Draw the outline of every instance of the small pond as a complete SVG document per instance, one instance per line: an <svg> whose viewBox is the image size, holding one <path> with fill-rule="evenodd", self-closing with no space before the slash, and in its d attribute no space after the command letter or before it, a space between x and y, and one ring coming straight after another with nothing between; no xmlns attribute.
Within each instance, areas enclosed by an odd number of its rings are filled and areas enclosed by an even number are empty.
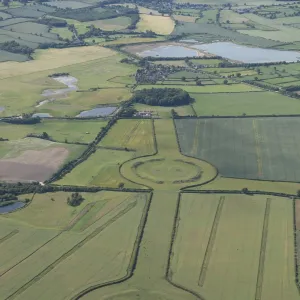
<svg viewBox="0 0 300 300"><path fill-rule="evenodd" d="M172 45L168 45L166 46L159 46L155 48L138 53L137 54L143 57L151 56L154 57L193 57L198 55L198 52L195 48L195 50L182 46Z"/></svg>
<svg viewBox="0 0 300 300"><path fill-rule="evenodd" d="M5 108L4 106L0 106L0 112L2 112L6 109Z"/></svg>
<svg viewBox="0 0 300 300"><path fill-rule="evenodd" d="M25 203L20 201L16 202L15 202L11 204L4 206L0 206L0 214L5 213L11 212L17 209L21 208L25 206Z"/></svg>
<svg viewBox="0 0 300 300"><path fill-rule="evenodd" d="M239 45L229 42L218 42L214 43L206 44L192 45L191 47L216 55L221 56L228 59L238 61L245 63L255 63L278 62L284 61L289 62L294 62L300 59L300 52L292 51L285 51L269 49L259 48L254 48L246 46Z"/></svg>
<svg viewBox="0 0 300 300"><path fill-rule="evenodd" d="M90 110L81 112L80 114L75 117L79 117L84 118L91 117L95 117L102 116L102 117L110 115L118 108L116 107L100 107Z"/></svg>
<svg viewBox="0 0 300 300"><path fill-rule="evenodd" d="M46 118L50 118L53 116L48 113L36 113L32 115L33 119L35 117Z"/></svg>
<svg viewBox="0 0 300 300"><path fill-rule="evenodd" d="M78 89L77 85L76 85L78 81L75 77L69 76L59 76L51 78L67 86L67 88L63 88L55 90L51 89L52 90L44 90L41 96L49 98L40 102L35 107L39 107L49 102L52 102L60 98L68 97L67 96L67 94Z"/></svg>

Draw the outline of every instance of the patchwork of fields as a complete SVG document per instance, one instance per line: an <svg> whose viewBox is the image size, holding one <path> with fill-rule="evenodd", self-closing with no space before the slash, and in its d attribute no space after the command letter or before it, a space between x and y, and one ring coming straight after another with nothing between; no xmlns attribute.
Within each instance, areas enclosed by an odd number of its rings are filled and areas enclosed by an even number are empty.
<svg viewBox="0 0 300 300"><path fill-rule="evenodd" d="M300 51L300 5L296 3L252 1L248 3L236 0L229 5L226 0L164 1L140 1L138 5L130 3L89 0L65 0L42 3L0 2L0 300L61 300L65 299L112 300L300 300L299 268L300 264L300 101L300 63L281 61L254 64L214 55L198 45L219 42L236 43L234 51L250 50L244 46ZM157 89L137 97L142 89ZM153 53L151 58L141 53L148 50ZM174 95L170 88L182 89ZM262 49L264 56L271 49Z"/></svg>

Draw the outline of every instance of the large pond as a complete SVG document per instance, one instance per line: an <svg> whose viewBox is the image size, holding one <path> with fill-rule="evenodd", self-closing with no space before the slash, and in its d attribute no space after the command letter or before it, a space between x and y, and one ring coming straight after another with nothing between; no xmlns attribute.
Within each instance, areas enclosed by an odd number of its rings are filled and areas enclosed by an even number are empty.
<svg viewBox="0 0 300 300"><path fill-rule="evenodd" d="M300 52L294 51L285 51L260 48L256 48L235 44L231 42L217 42L205 44L201 44L195 40L181 40L180 42L187 44L158 46L138 53L137 54L143 57L149 56L156 57L168 57L172 58L181 57L192 57L202 55L206 53L223 57L228 59L245 63L255 63L278 62L284 61L289 62L295 62L300 59Z"/></svg>
<svg viewBox="0 0 300 300"><path fill-rule="evenodd" d="M25 207L25 203L20 201L16 202L15 202L11 204L3 206L0 206L0 214L12 212L13 211L23 207L24 205Z"/></svg>
<svg viewBox="0 0 300 300"><path fill-rule="evenodd" d="M217 43L194 45L190 47L192 47L216 55L221 56L228 59L238 61L245 63L255 63L278 62L284 61L289 62L295 62L300 59L300 52L292 51L285 51L269 49L258 48L254 48L235 44L230 42L215 42Z"/></svg>
<svg viewBox="0 0 300 300"><path fill-rule="evenodd" d="M40 102L39 103L36 107L39 107L49 102L52 102L60 98L68 97L67 96L69 92L75 91L78 89L77 85L76 85L78 81L75 77L69 76L58 76L56 77L52 77L55 81L59 82L67 86L67 88L65 88L54 90L44 90L42 94L41 93L42 96L47 98L47 99Z"/></svg>
<svg viewBox="0 0 300 300"><path fill-rule="evenodd" d="M116 107L100 107L90 110L81 112L77 117L85 118L92 117L97 117L101 116L102 117L110 115L118 108Z"/></svg>
<svg viewBox="0 0 300 300"><path fill-rule="evenodd" d="M159 46L155 48L138 53L139 56L145 57L149 56L156 57L175 57L173 58L180 57L193 57L198 55L198 52L195 48L195 50L182 46L170 45L166 45L168 46Z"/></svg>

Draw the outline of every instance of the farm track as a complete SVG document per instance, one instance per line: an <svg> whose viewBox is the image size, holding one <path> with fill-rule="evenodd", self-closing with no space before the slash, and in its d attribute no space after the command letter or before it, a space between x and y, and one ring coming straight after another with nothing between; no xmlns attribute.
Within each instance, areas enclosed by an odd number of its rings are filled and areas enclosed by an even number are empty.
<svg viewBox="0 0 300 300"><path fill-rule="evenodd" d="M225 196L221 196L219 202L214 219L210 235L205 254L201 268L198 283L198 284L202 288L205 282L206 275L208 268L211 256L215 241L219 223L225 199Z"/></svg>
<svg viewBox="0 0 300 300"><path fill-rule="evenodd" d="M73 254L87 243L116 221L136 206L136 202L132 204L128 205L124 210L120 212L115 216L104 224L96 229L82 240L65 253L55 261L47 267L37 275L25 284L12 294L5 299L8 300L14 299L34 284L36 283L63 261Z"/></svg>
<svg viewBox="0 0 300 300"><path fill-rule="evenodd" d="M130 139L134 139L137 134L138 129L142 121L143 120L138 120L136 123L125 136L123 141L122 144L123 147L127 147L125 146L129 143Z"/></svg>
<svg viewBox="0 0 300 300"><path fill-rule="evenodd" d="M254 133L255 147L257 160L258 174L258 178L263 178L263 170L262 157L260 144L262 141L262 137L259 132L258 128L257 119L253 120L252 125Z"/></svg>
<svg viewBox="0 0 300 300"><path fill-rule="evenodd" d="M16 229L12 231L0 239L0 244L4 243L6 241L18 233L19 233L19 230Z"/></svg>
<svg viewBox="0 0 300 300"><path fill-rule="evenodd" d="M260 254L258 270L257 280L255 296L255 300L261 300L263 282L264 270L265 255L267 242L268 232L269 217L270 213L271 199L267 197L265 212L264 219L262 236Z"/></svg>
<svg viewBox="0 0 300 300"><path fill-rule="evenodd" d="M197 120L195 127L195 132L194 136L192 149L191 151L191 155L194 157L196 157L198 152L198 145L199 147L198 138L199 134L200 120Z"/></svg>

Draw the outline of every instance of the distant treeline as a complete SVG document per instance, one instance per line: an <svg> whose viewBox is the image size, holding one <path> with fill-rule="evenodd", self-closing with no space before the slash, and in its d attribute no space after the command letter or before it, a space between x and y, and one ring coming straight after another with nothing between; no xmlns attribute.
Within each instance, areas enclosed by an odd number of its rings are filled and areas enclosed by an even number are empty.
<svg viewBox="0 0 300 300"><path fill-rule="evenodd" d="M62 20L54 18L41 18L43 19L38 19L37 22L38 23L46 25L53 27L65 27L69 24L64 20Z"/></svg>
<svg viewBox="0 0 300 300"><path fill-rule="evenodd" d="M135 92L131 99L132 102L140 103L155 106L177 106L190 104L193 101L189 94L185 91L181 89L175 88L152 88L150 89L143 89Z"/></svg>
<svg viewBox="0 0 300 300"><path fill-rule="evenodd" d="M27 46L23 45L21 45L15 41L9 41L0 44L0 50L3 50L14 53L23 54L30 56L33 52L34 50L31 48Z"/></svg>
<svg viewBox="0 0 300 300"><path fill-rule="evenodd" d="M15 124L22 124L27 125L36 124L41 122L41 119L38 117L33 117L35 118L29 117L31 118L2 118L1 121L6 123Z"/></svg>

